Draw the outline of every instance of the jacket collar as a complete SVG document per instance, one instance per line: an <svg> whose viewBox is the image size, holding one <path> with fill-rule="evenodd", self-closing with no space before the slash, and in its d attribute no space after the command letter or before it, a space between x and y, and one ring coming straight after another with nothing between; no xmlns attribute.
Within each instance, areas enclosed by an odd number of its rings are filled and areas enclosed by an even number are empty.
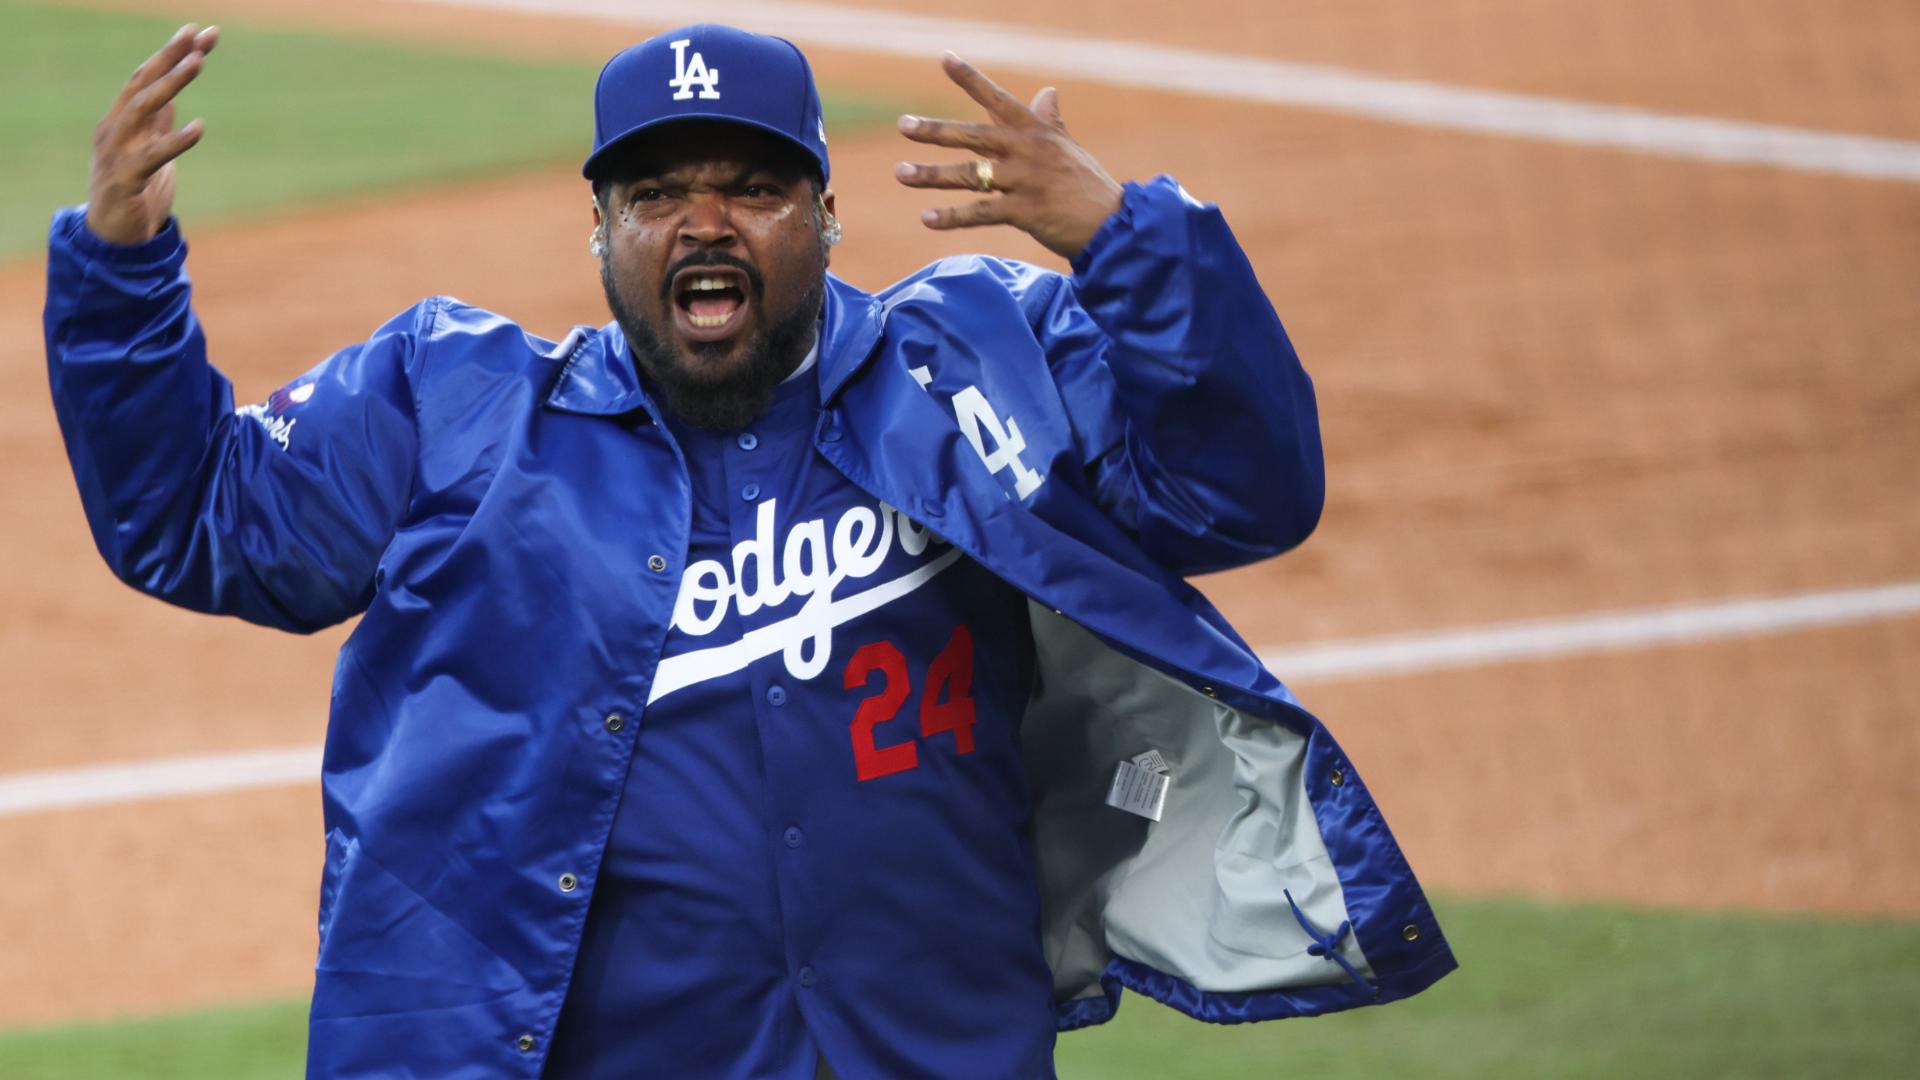
<svg viewBox="0 0 1920 1080"><path fill-rule="evenodd" d="M635 364L617 324L611 322L596 330L576 326L559 345L544 356L563 362L562 370L546 402L549 408L586 415L613 416L641 410L654 415L654 405L639 382Z"/></svg>
<svg viewBox="0 0 1920 1080"><path fill-rule="evenodd" d="M658 420L656 407L641 382L624 334L611 322L596 330L578 326L546 356L564 364L546 402L549 408L586 415L611 416L643 411ZM885 317L878 299L830 274L827 278L818 368L823 403L830 403L849 378L863 368L879 341Z"/></svg>
<svg viewBox="0 0 1920 1080"><path fill-rule="evenodd" d="M822 403L829 406L848 380L865 366L876 350L884 327L885 314L880 301L870 294L828 273L825 300L819 370Z"/></svg>

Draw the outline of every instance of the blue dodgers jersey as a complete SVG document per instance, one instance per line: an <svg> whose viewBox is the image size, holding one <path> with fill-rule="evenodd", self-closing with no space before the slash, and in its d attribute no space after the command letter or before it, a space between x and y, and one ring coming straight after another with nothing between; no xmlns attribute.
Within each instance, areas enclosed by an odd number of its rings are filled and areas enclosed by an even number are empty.
<svg viewBox="0 0 1920 1080"><path fill-rule="evenodd" d="M1031 693L1032 647L1024 597L903 514L865 494L818 456L810 441L819 416L818 379L806 376L781 385L769 413L741 432L713 433L670 423L692 480L689 557L594 896L547 1076L568 1078L662 1075L812 1078L820 1055L844 1076L1049 1076L1055 1028L1030 839L1030 801L1019 749L1018 719ZM903 878L883 868L911 864L917 871Z"/></svg>

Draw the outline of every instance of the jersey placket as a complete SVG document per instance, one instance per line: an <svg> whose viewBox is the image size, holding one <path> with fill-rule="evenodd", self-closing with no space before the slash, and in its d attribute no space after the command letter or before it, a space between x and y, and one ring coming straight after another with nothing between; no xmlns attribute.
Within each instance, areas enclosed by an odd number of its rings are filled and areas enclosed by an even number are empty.
<svg viewBox="0 0 1920 1080"><path fill-rule="evenodd" d="M790 979L803 1014L812 1010L826 967L813 952L819 939L817 893L809 850L808 792L811 784L831 781L818 773L828 765L819 742L821 732L810 729L822 703L819 696L833 689L815 680L797 680L788 669L783 651L777 651L748 664L749 708L753 710L765 796L766 821L778 890L778 908ZM724 472L728 488L729 530L735 549L758 538L762 504L774 502L774 521L759 559L734 560L740 593L755 591L765 598L777 582L786 582L786 548L797 518L817 516L822 509L807 486L815 464L810 435L815 410L783 394L769 413L734 437L724 450ZM789 595L783 603L765 606L739 619L742 634L792 617L807 598Z"/></svg>

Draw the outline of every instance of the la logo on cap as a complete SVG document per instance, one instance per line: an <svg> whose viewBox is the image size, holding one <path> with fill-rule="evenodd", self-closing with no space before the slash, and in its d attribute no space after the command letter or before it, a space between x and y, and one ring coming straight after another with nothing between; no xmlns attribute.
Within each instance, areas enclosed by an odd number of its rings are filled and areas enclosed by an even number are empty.
<svg viewBox="0 0 1920 1080"><path fill-rule="evenodd" d="M699 51L694 51L690 63L685 52L692 39L682 39L669 43L675 54L676 76L667 82L677 91L673 94L673 100L688 100L694 98L693 87L697 84L702 88L698 95L702 99L719 99L721 95L716 88L720 74L719 69L709 69Z"/></svg>

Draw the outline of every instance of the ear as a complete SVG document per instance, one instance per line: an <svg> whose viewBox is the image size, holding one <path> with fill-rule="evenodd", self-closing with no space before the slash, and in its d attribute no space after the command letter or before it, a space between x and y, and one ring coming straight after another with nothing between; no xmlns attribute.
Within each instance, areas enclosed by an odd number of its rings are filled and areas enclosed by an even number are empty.
<svg viewBox="0 0 1920 1080"><path fill-rule="evenodd" d="M603 222L602 213L598 197L590 197L590 204L592 212L594 227L597 231L602 226Z"/></svg>
<svg viewBox="0 0 1920 1080"><path fill-rule="evenodd" d="M822 231L823 266L830 267L832 247L839 242L841 235L841 227L837 221L835 197L833 190L829 189L820 194L819 199L825 215L820 223Z"/></svg>

